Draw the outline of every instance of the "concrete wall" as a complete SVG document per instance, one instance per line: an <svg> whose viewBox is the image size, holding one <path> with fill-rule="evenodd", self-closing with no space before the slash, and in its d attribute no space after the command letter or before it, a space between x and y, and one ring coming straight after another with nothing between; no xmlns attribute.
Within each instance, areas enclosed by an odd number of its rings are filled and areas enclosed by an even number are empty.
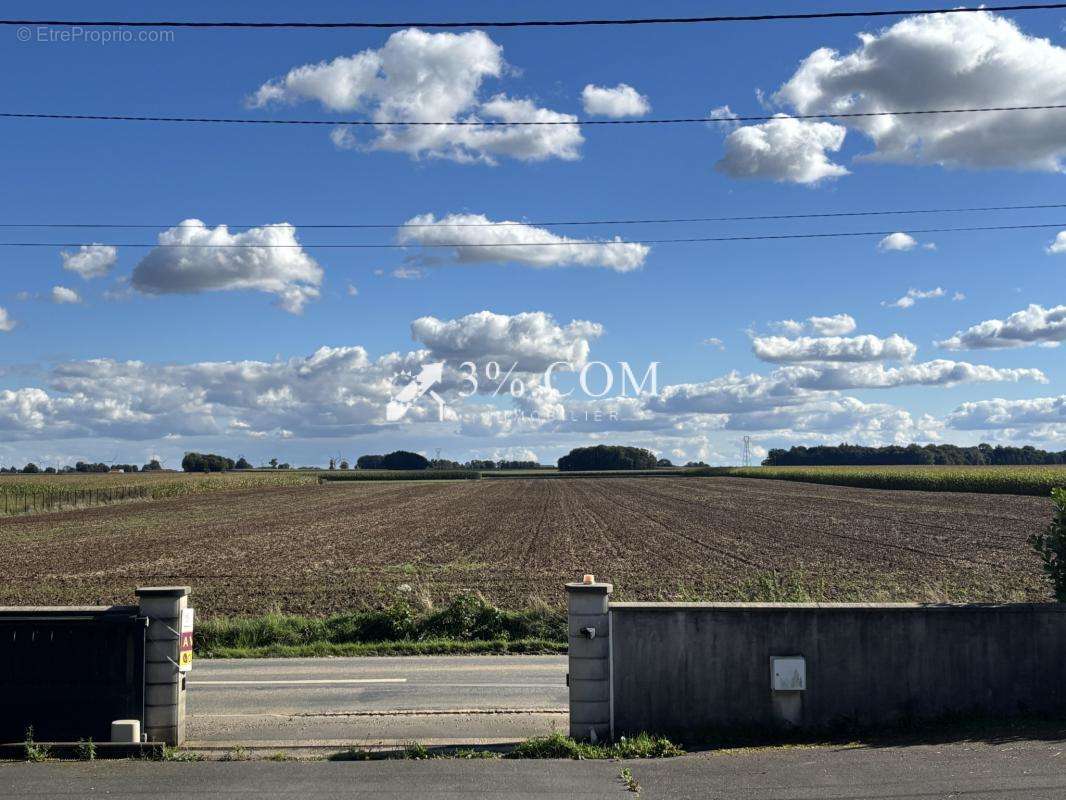
<svg viewBox="0 0 1066 800"><path fill-rule="evenodd" d="M931 606L902 604L702 604L612 603L610 609L613 733L617 736L644 731L687 738L725 730L763 732L794 727L814 729L844 724L864 726L954 714L1066 713L1066 605L1038 604ZM804 656L808 681L804 692L771 691L771 656Z"/></svg>

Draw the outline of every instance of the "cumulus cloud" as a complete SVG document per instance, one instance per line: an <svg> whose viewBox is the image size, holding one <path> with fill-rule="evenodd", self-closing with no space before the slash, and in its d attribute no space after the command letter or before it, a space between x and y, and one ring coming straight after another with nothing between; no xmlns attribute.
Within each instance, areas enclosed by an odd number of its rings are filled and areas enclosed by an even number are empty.
<svg viewBox="0 0 1066 800"><path fill-rule="evenodd" d="M878 250L885 252L900 251L909 251L916 247L918 243L913 237L906 233L902 232L896 232L886 236L880 240L877 246Z"/></svg>
<svg viewBox="0 0 1066 800"><path fill-rule="evenodd" d="M1046 248L1046 252L1050 254L1057 254L1066 252L1066 231L1060 231L1056 236L1052 243Z"/></svg>
<svg viewBox="0 0 1066 800"><path fill-rule="evenodd" d="M0 332L10 332L17 325L16 321L10 318L8 311L4 308L0 306Z"/></svg>
<svg viewBox="0 0 1066 800"><path fill-rule="evenodd" d="M824 180L850 174L844 166L832 162L827 154L839 151L844 143L846 128L836 124L795 119L780 113L765 123L734 128L725 138L723 158L716 163L715 169L732 178L758 178L803 184L815 184Z"/></svg>
<svg viewBox="0 0 1066 800"><path fill-rule="evenodd" d="M912 16L875 33L860 33L858 47L847 55L826 47L811 52L773 98L801 114L878 112L882 111L1059 104L1066 102L1066 50L1045 39L1026 35L1012 20L989 12ZM867 157L884 161L975 168L1004 167L1061 172L1066 145L1066 119L1057 110L997 113L864 117L847 119L847 125L871 138L876 149Z"/></svg>
<svg viewBox="0 0 1066 800"><path fill-rule="evenodd" d="M58 304L79 304L82 300L77 291L60 285L52 287L50 297L52 302Z"/></svg>
<svg viewBox="0 0 1066 800"><path fill-rule="evenodd" d="M1028 368L1000 368L946 360L936 360L928 362L890 367L877 363L788 367L775 373L780 377L786 378L802 389L826 391L893 388L903 386L953 386L961 384L988 382L1018 382L1026 379L1046 384L1048 380L1041 370Z"/></svg>
<svg viewBox="0 0 1066 800"><path fill-rule="evenodd" d="M628 84L621 83L614 87L603 87L592 84L586 85L582 92L582 100L584 109L587 114L613 118L638 117L650 113L651 107L647 97L641 94Z"/></svg>
<svg viewBox="0 0 1066 800"><path fill-rule="evenodd" d="M532 162L551 158L578 159L583 138L576 117L536 106L532 100L497 94L484 101L480 95L484 80L500 78L508 72L501 47L482 31L429 33L413 28L393 33L381 49L368 49L355 54L293 68L285 76L264 83L247 101L254 107L314 100L333 112L364 112L376 123L376 138L362 144L349 127L337 127L330 137L339 148L369 148L466 162L477 161L493 162L498 155ZM536 126L432 125L387 125L389 121L424 122L481 122L490 120L559 122L567 124Z"/></svg>
<svg viewBox="0 0 1066 800"><path fill-rule="evenodd" d="M78 251L73 253L65 251L59 252L65 269L76 273L86 280L106 275L117 262L117 248L111 245L94 244L80 246Z"/></svg>
<svg viewBox="0 0 1066 800"><path fill-rule="evenodd" d="M132 288L146 294L194 294L213 291L254 290L277 295L277 306L290 313L300 314L308 301L318 298L324 270L302 249L297 240L295 228L284 223L251 229L231 234L225 224L211 229L198 220L190 219L158 235L159 246L150 251L135 267L132 277Z"/></svg>
<svg viewBox="0 0 1066 800"><path fill-rule="evenodd" d="M557 324L551 315L543 312L525 312L513 315L497 314L486 310L450 320L443 320L430 316L417 319L411 324L412 337L426 348L434 359L444 359L456 362L471 361L475 362L496 361L506 369L515 362L521 372L541 372L554 362L566 360L578 368L587 361L591 341L602 335L604 329L598 323L576 320L564 325Z"/></svg>
<svg viewBox="0 0 1066 800"><path fill-rule="evenodd" d="M770 327L787 336L798 336L806 331L821 336L842 336L853 332L857 327L856 321L850 314L842 313L830 316L812 316L801 322L790 319L782 320L770 323Z"/></svg>
<svg viewBox="0 0 1066 800"><path fill-rule="evenodd" d="M913 307L918 300L944 297L946 293L944 289L939 286L931 290L920 290L912 288L908 290L906 294L894 301L882 301L882 306L904 309Z"/></svg>
<svg viewBox="0 0 1066 800"><path fill-rule="evenodd" d="M445 249L459 263L511 262L539 268L571 266L597 266L620 272L632 271L642 266L650 250L647 245L622 241L577 239L556 235L545 229L509 221L494 222L479 214L450 214L439 219L432 214L424 214L409 219L398 233L398 243Z"/></svg>
<svg viewBox="0 0 1066 800"><path fill-rule="evenodd" d="M807 404L733 416L726 425L727 429L751 431L774 431L786 436L807 433L843 435L847 440L865 442L870 444L907 443L937 438L936 421L926 415L916 421L908 411L887 404L865 403L851 396L821 400Z"/></svg>
<svg viewBox="0 0 1066 800"><path fill-rule="evenodd" d="M892 360L911 360L917 351L917 346L897 333L886 338L870 335L863 335L852 337L808 337L790 338L778 336L754 337L752 341L754 355L761 360L774 363L821 362L862 362Z"/></svg>
<svg viewBox="0 0 1066 800"><path fill-rule="evenodd" d="M986 430L1028 427L1038 425L1066 425L1066 395L1014 400L1009 400L1000 398L964 403L948 415L948 424L953 428L963 430Z"/></svg>
<svg viewBox="0 0 1066 800"><path fill-rule="evenodd" d="M950 350L998 349L1018 348L1034 345L1057 346L1066 339L1066 305L1047 308L1032 303L1028 308L1011 314L1004 320L994 319L986 320L963 331L956 332L951 338L938 342L937 346Z"/></svg>

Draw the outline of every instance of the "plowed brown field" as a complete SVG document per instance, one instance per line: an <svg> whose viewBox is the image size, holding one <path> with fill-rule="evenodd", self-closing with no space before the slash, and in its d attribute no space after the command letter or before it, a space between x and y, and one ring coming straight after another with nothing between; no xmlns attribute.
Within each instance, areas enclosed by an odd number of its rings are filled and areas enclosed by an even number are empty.
<svg viewBox="0 0 1066 800"><path fill-rule="evenodd" d="M541 599L557 606L563 602L562 584L588 571L615 582L618 599L814 600L1045 600L1050 596L1025 537L1050 521L1051 501L1033 497L873 490L735 478L592 478L445 482L359 483L255 489L0 520L0 605L130 602L135 585L190 583L200 612L243 614L274 610L321 613L387 604L399 594L437 602L474 589L503 606L516 607Z"/></svg>

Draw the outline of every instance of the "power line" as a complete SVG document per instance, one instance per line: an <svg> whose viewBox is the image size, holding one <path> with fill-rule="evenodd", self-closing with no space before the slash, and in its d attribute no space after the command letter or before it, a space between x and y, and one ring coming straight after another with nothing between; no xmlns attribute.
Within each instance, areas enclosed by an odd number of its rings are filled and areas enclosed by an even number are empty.
<svg viewBox="0 0 1066 800"><path fill-rule="evenodd" d="M546 27L621 26L679 24L709 24L743 22L795 21L852 18L867 18L980 12L1011 12L1065 9L1066 3L1028 3L1024 4L942 8L896 9L853 11L801 12L768 14L711 16L552 20L508 20L372 22L360 21L317 22L299 21L201 21L55 20L0 19L0 25L15 26L178 28L275 29L387 29L417 27L422 28L523 28Z"/></svg>
<svg viewBox="0 0 1066 800"><path fill-rule="evenodd" d="M956 213L971 213L1055 209L1066 209L1066 203L1045 203L1039 204L911 209L864 210L840 212L836 211L711 217L640 218L566 220L444 223L440 221L432 223L239 223L228 223L226 227L235 228L350 229L414 229L448 227L457 228L542 227L662 224L677 224L838 218ZM0 229L178 229L182 228L201 229L215 227L208 223L189 224L108 223L87 222L82 223L44 222L17 223L0 222Z"/></svg>
<svg viewBox="0 0 1066 800"><path fill-rule="evenodd" d="M369 127L393 126L410 127L433 127L437 126L468 127L558 126L567 125L590 126L641 126L671 124L734 124L744 122L765 122L780 118L776 114L630 119L589 119L510 121L492 120L446 120L436 121L325 119L299 119L224 117L112 115L104 114L71 114L24 112L0 112L0 119L33 119L63 121L154 122L165 123L318 126ZM809 120L868 118L898 116L941 115L1061 110L1066 109L1066 104L1031 105L854 112L821 113L785 115L788 119Z"/></svg>
<svg viewBox="0 0 1066 800"><path fill-rule="evenodd" d="M562 247L585 246L600 247L631 244L669 244L810 239L885 236L897 233L917 234L1048 229L1066 229L1066 222L1054 223L913 229L905 230L849 231L774 234L757 234L711 237L581 241L474 243L463 242L399 243L308 243L286 244L166 244L135 242L124 243L74 242L0 242L0 247L84 247L106 245L115 247L144 248L291 249L302 248L343 249L406 249L411 247L434 248Z"/></svg>

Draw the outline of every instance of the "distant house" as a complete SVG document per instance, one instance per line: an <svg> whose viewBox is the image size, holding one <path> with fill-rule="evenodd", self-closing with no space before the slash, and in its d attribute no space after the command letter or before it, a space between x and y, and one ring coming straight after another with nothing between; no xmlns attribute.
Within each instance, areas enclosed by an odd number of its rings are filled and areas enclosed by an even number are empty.
<svg viewBox="0 0 1066 800"><path fill-rule="evenodd" d="M125 474L125 470L121 468L116 467L112 467L111 469L110 467L109 473Z"/></svg>

